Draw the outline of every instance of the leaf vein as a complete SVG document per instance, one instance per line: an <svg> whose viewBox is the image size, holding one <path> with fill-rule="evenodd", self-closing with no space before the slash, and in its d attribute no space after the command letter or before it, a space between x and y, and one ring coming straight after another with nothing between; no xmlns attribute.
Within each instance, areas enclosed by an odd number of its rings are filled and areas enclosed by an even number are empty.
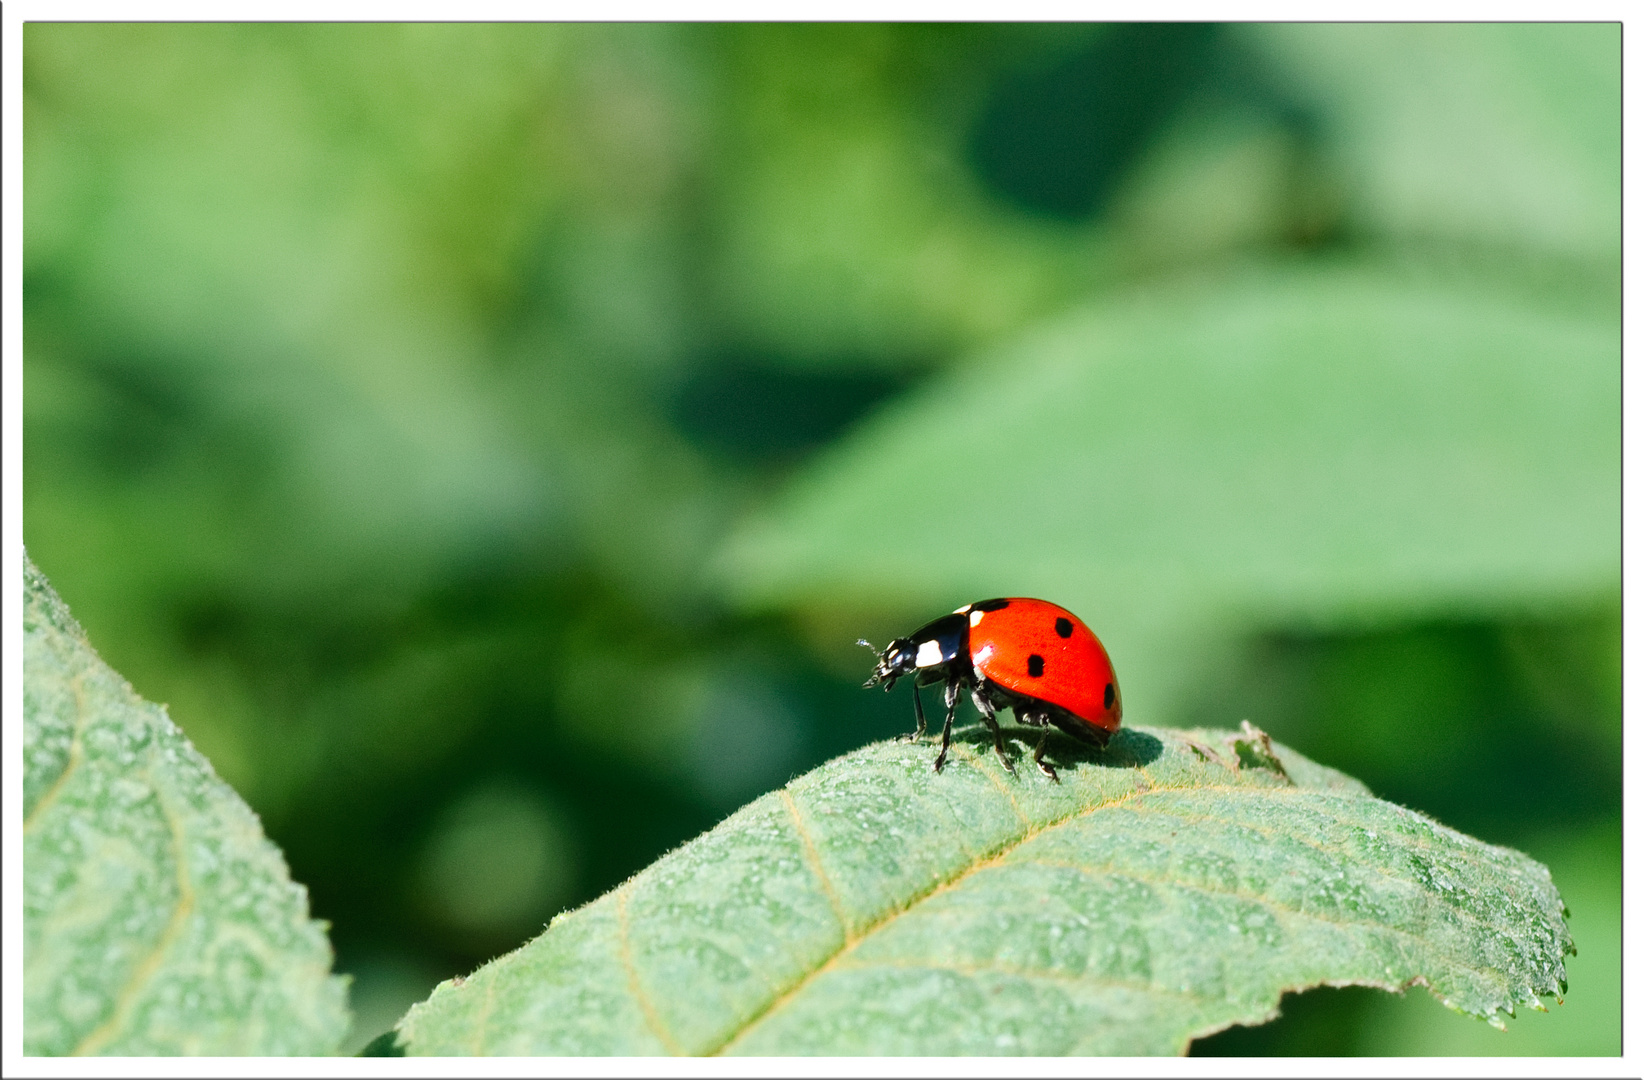
<svg viewBox="0 0 1644 1080"><path fill-rule="evenodd" d="M895 918L953 888L977 872L1003 863L1010 854L1042 833L1103 810L1124 806L1143 796L1176 792L1226 792L1246 794L1252 791L1249 785L1231 784L1188 784L1184 785L1161 785L1138 790L1079 809L1036 828L1030 828L945 881L941 881L902 905L893 908L844 945L819 966L801 977L714 1048L704 1051L707 1056L723 1054L773 1014L783 1008L810 984L846 959L860 944ZM1284 796L1329 796L1335 801L1341 798L1330 793L1296 787L1263 788L1259 791L1264 798ZM1163 814L1158 808L1139 808ZM1407 936L1417 937L1406 931L1399 931Z"/></svg>
<svg viewBox="0 0 1644 1080"><path fill-rule="evenodd" d="M786 787L778 792L797 832L807 864L821 885L834 915L839 922L847 945L852 939L851 927L840 899L822 864L819 852L792 796Z"/></svg>
<svg viewBox="0 0 1644 1080"><path fill-rule="evenodd" d="M1237 828L1244 828L1267 837L1282 837L1310 848L1329 858L1337 858L1348 863L1374 872L1390 881L1421 889L1419 882L1399 876L1346 848L1335 850L1307 839L1296 833L1208 814L1180 813L1157 807L1137 808L1189 822L1215 823ZM1483 927L1493 929L1490 923L1465 906L1442 895L1430 893L1455 912ZM1408 838L1411 842L1401 846L1432 852L1437 850L1413 838ZM1406 839L1398 834L1388 834L1389 843L1393 844Z"/></svg>
<svg viewBox="0 0 1644 1080"><path fill-rule="evenodd" d="M487 983L485 993L478 1016L475 1022L475 1031L469 1046L476 1057L484 1054L484 1032L489 1023L494 1003L496 985L499 980L495 975Z"/></svg>
<svg viewBox="0 0 1644 1080"><path fill-rule="evenodd" d="M75 704L76 718L71 737L69 759L63 771L31 809L23 822L23 830L26 835L41 817L46 809L56 801L70 777L82 763L84 756L83 736L89 714L83 699L83 684L87 673L82 671L72 679L71 688Z"/></svg>
<svg viewBox="0 0 1644 1080"><path fill-rule="evenodd" d="M1101 867L1085 867L1078 864L1044 860L1014 860L1010 865L1038 865L1072 870L1087 876L1107 875L1128 878L1145 884L1174 887L1239 899L1270 909L1280 916L1288 915L1345 929L1360 928L1386 931L1419 941L1430 947L1438 944L1430 937L1389 924L1362 920L1334 919L1321 914L1296 908L1277 899L1257 894L1118 868L1111 864ZM1498 973L1467 964L1457 957L1463 954L1452 953L1447 958L1458 967L1486 977L1493 985L1506 986Z"/></svg>
<svg viewBox="0 0 1644 1080"><path fill-rule="evenodd" d="M1043 832L1092 813L1128 802L1144 795L1162 791L1215 789L1208 786L1160 787L1145 791L1133 791L1086 807L1052 820L1037 828L1028 828L1020 836L1006 842L988 856L977 860L945 881L939 881L925 891L910 898L907 903L893 907L855 938L850 940L814 969L798 978L792 985L715 1047L705 1051L707 1057L722 1054L755 1027L783 1007L811 983L835 966L862 942L894 919L912 908L954 887L976 872L1001 862L1014 850ZM1225 786L1223 790L1240 790Z"/></svg>
<svg viewBox="0 0 1644 1080"><path fill-rule="evenodd" d="M154 755L158 752L157 741L151 745L143 775L153 792L172 835L178 892L177 903L160 938L116 997L115 1005L108 1019L87 1035L70 1053L75 1056L95 1054L110 1041L125 1023L140 993L157 972L170 948L180 935L194 906L195 896L189 873L184 832L181 822L166 800L159 784L153 778Z"/></svg>
<svg viewBox="0 0 1644 1080"><path fill-rule="evenodd" d="M631 878L617 893L616 901L620 958L626 974L630 993L638 1004L647 1026L672 1056L681 1056L683 1051L664 1026L648 994L644 991L637 968L632 960L627 906L633 883Z"/></svg>
<svg viewBox="0 0 1644 1080"><path fill-rule="evenodd" d="M956 755L970 763L975 770L985 776L999 792L1005 796L1017 818L1023 826L1030 826L1030 820L1017 803L1014 795L1005 784L1003 780L993 769L983 767L981 759L967 746L955 743L952 748Z"/></svg>

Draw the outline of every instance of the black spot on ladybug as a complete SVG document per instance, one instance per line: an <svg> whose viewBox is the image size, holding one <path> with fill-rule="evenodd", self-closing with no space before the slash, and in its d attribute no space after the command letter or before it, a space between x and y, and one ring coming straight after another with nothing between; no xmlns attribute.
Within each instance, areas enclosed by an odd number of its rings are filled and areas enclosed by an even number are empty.
<svg viewBox="0 0 1644 1080"><path fill-rule="evenodd" d="M1037 654L1031 654L1028 659L1028 672L1030 676L1036 678L1043 675L1045 667L1045 662L1043 657Z"/></svg>
<svg viewBox="0 0 1644 1080"><path fill-rule="evenodd" d="M1110 682L1106 684L1104 695L1104 708L1112 709L1115 697L1115 691L1114 684Z"/></svg>
<svg viewBox="0 0 1644 1080"><path fill-rule="evenodd" d="M1055 622L1055 631L1059 637L1066 639L1070 637L1073 629L1071 621L1064 617L1058 617Z"/></svg>
<svg viewBox="0 0 1644 1080"><path fill-rule="evenodd" d="M972 610L984 612L991 612L1001 610L1009 606L1009 599L1003 598L997 598L978 602L972 605Z"/></svg>

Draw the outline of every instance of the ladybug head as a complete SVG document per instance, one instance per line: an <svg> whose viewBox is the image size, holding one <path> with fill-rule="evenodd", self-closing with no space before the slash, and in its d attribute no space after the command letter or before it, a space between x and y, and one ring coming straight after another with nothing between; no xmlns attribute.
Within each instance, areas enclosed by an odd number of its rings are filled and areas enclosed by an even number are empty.
<svg viewBox="0 0 1644 1080"><path fill-rule="evenodd" d="M867 688L883 683L887 691L892 688L899 677L913 672L916 668L916 652L908 638L901 638L893 641L882 650L878 650L867 641L859 639L858 643L877 653L877 662L874 670L863 686Z"/></svg>

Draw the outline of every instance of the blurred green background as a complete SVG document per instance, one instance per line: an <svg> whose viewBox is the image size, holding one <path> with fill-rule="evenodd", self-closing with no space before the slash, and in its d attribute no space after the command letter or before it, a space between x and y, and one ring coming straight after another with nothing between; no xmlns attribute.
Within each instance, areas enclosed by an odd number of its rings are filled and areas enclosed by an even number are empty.
<svg viewBox="0 0 1644 1080"><path fill-rule="evenodd" d="M909 701L858 689L876 642L980 595L1040 594L1079 610L1114 654L1131 722L1236 726L1244 717L1389 798L1546 861L1566 898L1577 945L1566 1003L1497 1030L1447 1011L1427 995L1327 989L1285 999L1283 1020L1202 1040L1196 1053L1619 1054L1620 1044L1620 28L1614 25L34 25L25 27L25 542L107 659L172 716L261 815L354 976L355 1050L443 979L509 949L758 794L838 753L910 728Z"/></svg>

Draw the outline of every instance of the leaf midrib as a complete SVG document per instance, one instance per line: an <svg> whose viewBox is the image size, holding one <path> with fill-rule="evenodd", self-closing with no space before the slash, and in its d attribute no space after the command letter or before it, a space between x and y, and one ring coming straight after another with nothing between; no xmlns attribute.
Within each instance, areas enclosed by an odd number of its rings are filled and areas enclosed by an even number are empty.
<svg viewBox="0 0 1644 1080"><path fill-rule="evenodd" d="M1116 798L1099 802L1047 822L1039 827L1026 829L1020 836L1007 841L992 853L974 862L946 880L940 881L902 905L894 907L858 934L846 936L845 942L821 963L772 1000L765 1008L752 1016L715 1047L703 1051L704 1056L721 1056L756 1027L801 993L810 983L836 966L862 942L901 915L959 885L978 871L997 865L1019 847L1045 832L1092 813L1126 803L1149 794L1166 791L1249 791L1248 787L1236 785L1158 785L1129 792ZM1274 793L1291 791L1295 789L1273 789Z"/></svg>
<svg viewBox="0 0 1644 1080"><path fill-rule="evenodd" d="M1151 785L1083 808L1025 831L899 907L893 908L858 934L847 933L843 944L814 969L806 973L714 1048L702 1052L707 1056L722 1055L801 993L821 975L845 965L857 946L894 920L966 881L972 875L1002 863L1015 851L1043 833L1099 811L1114 809L1154 793L1219 791L1246 794L1260 789L1266 795L1306 795L1330 797L1330 792L1299 788L1256 789L1248 785ZM1154 877L1112 867L1098 869L1065 864L1083 873L1106 872L1152 883L1244 899L1271 911L1280 918L1298 918L1329 926L1366 928L1424 940L1418 933L1378 922L1335 918L1293 907L1274 899L1183 880ZM1202 820L1234 827L1246 827L1268 837L1282 835L1332 858L1341 859L1402 885L1419 889L1418 883L1393 874L1348 849L1334 851L1288 833L1216 816L1177 814L1161 807L1155 812L1183 820ZM1510 990L1498 972L1485 971L1454 955L1446 957L1455 965L1499 985L1503 994ZM787 788L781 792L804 844L811 846ZM1431 846L1418 837L1388 838L1406 849L1432 850ZM1488 926L1487 922L1465 908L1446 902L1445 909L1458 913L1476 925ZM833 888L816 859L806 863L832 898ZM976 766L993 780L992 773L978 762Z"/></svg>

